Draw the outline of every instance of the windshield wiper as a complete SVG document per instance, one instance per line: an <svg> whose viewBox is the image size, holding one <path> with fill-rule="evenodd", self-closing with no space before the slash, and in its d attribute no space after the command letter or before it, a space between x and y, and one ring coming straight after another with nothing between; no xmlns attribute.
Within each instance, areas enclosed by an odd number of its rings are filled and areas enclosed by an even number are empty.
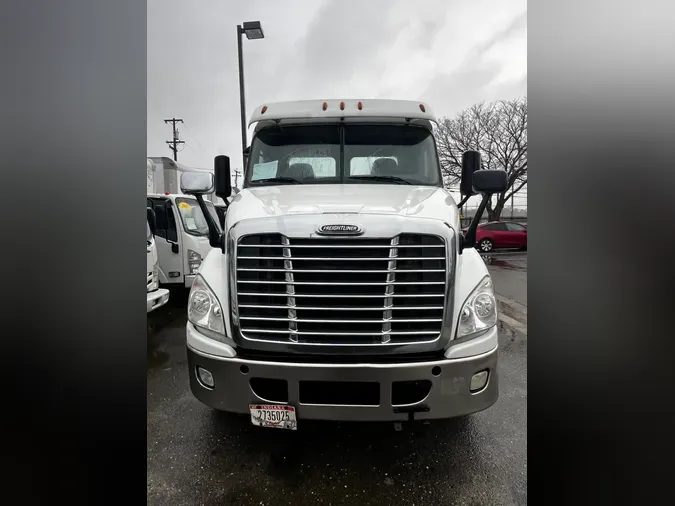
<svg viewBox="0 0 675 506"><path fill-rule="evenodd" d="M251 182L252 184L267 183L279 183L296 184L300 184L299 180L289 177L274 177L272 178L268 178L252 181Z"/></svg>
<svg viewBox="0 0 675 506"><path fill-rule="evenodd" d="M393 176L384 176L362 175L357 175L355 176L350 176L349 179L361 179L366 180L388 182L392 182L398 184L406 184L411 185L411 182L399 177Z"/></svg>

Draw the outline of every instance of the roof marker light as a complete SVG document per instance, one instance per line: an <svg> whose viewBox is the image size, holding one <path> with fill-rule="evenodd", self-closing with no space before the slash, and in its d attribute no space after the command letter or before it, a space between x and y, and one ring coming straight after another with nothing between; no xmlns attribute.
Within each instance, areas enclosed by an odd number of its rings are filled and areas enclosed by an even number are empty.
<svg viewBox="0 0 675 506"><path fill-rule="evenodd" d="M419 107L422 112L425 112L425 108L424 104L419 104Z"/></svg>
<svg viewBox="0 0 675 506"><path fill-rule="evenodd" d="M344 110L345 106L345 103L344 102L340 102L340 109L343 110Z"/></svg>
<svg viewBox="0 0 675 506"><path fill-rule="evenodd" d="M323 102L322 108L324 111L327 110L327 102Z"/></svg>
<svg viewBox="0 0 675 506"><path fill-rule="evenodd" d="M362 110L363 106L362 102L360 100L357 105L358 110Z"/></svg>
<svg viewBox="0 0 675 506"><path fill-rule="evenodd" d="M171 194L168 192L163 193L168 196L169 195Z"/></svg>
<svg viewBox="0 0 675 506"><path fill-rule="evenodd" d="M264 105L261 110L261 114L263 114L266 112L267 108L267 107L268 106Z"/></svg>

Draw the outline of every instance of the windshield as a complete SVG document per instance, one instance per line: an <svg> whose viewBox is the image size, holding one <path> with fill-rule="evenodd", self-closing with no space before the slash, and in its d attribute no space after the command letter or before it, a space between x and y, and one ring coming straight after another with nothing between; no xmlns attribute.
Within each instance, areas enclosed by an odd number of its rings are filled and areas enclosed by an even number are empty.
<svg viewBox="0 0 675 506"><path fill-rule="evenodd" d="M152 241L152 233L148 223L146 220L146 240L149 245Z"/></svg>
<svg viewBox="0 0 675 506"><path fill-rule="evenodd" d="M200 207L196 199L186 198L176 198L176 202L183 225L186 231L193 235L208 236L208 226ZM218 218L213 205L210 201L205 201L206 206L213 218L218 222Z"/></svg>
<svg viewBox="0 0 675 506"><path fill-rule="evenodd" d="M441 182L437 153L432 133L425 128L403 125L314 125L264 129L257 134L252 143L246 175L245 187L265 186L283 184L319 184L323 183L360 184L406 184L440 186Z"/></svg>

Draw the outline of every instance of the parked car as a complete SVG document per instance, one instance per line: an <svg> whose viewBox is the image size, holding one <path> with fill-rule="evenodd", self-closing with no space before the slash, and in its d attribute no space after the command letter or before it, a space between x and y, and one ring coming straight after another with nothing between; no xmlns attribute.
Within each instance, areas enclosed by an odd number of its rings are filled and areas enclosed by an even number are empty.
<svg viewBox="0 0 675 506"><path fill-rule="evenodd" d="M494 249L509 248L527 249L527 226L520 223L499 221L484 223L479 225L476 232L476 247L479 252L487 253Z"/></svg>

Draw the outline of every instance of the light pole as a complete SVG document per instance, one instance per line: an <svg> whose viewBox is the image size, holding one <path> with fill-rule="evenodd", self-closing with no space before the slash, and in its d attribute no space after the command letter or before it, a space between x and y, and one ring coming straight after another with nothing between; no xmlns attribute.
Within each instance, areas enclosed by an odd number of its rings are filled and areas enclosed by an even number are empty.
<svg viewBox="0 0 675 506"><path fill-rule="evenodd" d="M243 25L237 25L238 58L239 70L240 99L241 117L242 155L247 146L247 135L245 101L244 82L243 64L242 35L246 35L247 39L260 39L264 38L264 34L261 25L260 21L254 21L250 22L244 22Z"/></svg>

